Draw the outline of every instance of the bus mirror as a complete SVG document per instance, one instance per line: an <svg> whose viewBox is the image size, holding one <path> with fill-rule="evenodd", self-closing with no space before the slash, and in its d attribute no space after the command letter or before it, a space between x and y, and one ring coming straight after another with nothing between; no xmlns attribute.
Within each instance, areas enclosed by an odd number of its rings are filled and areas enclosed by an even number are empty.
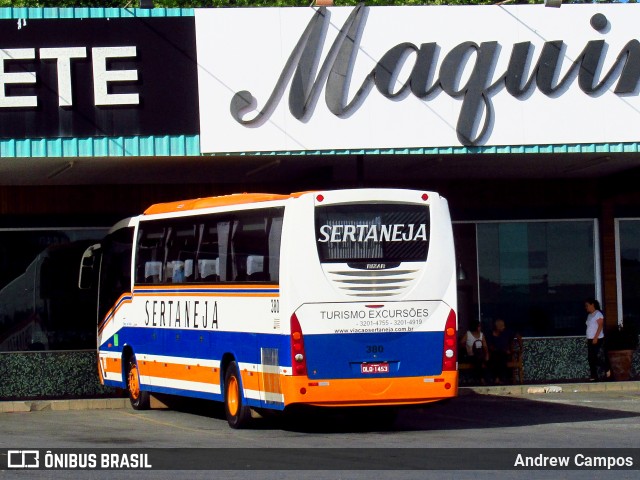
<svg viewBox="0 0 640 480"><path fill-rule="evenodd" d="M96 244L87 248L84 253L81 260L78 283L78 288L82 290L92 289L93 284L94 274L94 270L96 263L97 254L100 249L100 244Z"/></svg>

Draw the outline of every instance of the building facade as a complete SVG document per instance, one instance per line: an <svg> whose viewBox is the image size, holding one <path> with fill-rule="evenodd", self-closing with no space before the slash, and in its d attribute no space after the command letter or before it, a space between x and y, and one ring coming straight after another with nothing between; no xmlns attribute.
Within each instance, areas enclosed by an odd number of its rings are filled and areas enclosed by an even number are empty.
<svg viewBox="0 0 640 480"><path fill-rule="evenodd" d="M458 262L460 332L476 317L488 333L498 317L525 337L525 381L538 382L587 378L584 299L592 296L602 301L608 330L640 323L640 94L640 44L635 27L640 11L635 4L604 5L566 5L557 10L538 5L448 7L372 7L229 9L0 9L0 374L12 380L0 386L0 398L104 394L93 377L95 319L90 301L74 288L81 252L119 219L139 213L151 203L245 191L286 192L346 187L397 187L439 191L450 201ZM87 373L70 382L79 365Z"/></svg>

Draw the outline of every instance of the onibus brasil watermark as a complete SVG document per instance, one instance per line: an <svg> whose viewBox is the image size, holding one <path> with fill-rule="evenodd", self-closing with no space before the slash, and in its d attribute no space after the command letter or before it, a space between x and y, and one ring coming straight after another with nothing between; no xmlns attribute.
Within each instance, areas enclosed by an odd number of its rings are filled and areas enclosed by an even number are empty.
<svg viewBox="0 0 640 480"><path fill-rule="evenodd" d="M153 469L148 453L122 452L53 452L49 450L42 451L35 449L26 449L24 450L7 450L7 469L62 469L66 470L75 469L107 469L112 470L125 469Z"/></svg>

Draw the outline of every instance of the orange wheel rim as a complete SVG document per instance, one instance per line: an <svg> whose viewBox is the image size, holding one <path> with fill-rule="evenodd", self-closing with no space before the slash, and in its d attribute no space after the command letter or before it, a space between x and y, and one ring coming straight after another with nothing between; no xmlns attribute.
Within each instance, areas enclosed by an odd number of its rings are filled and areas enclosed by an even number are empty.
<svg viewBox="0 0 640 480"><path fill-rule="evenodd" d="M129 374L129 390L132 398L135 400L139 397L140 393L140 386L137 371L137 367L134 365L132 365Z"/></svg>
<svg viewBox="0 0 640 480"><path fill-rule="evenodd" d="M238 382L236 377L232 376L229 380L228 388L227 399L228 408L230 415L234 416L238 413L240 399L239 388Z"/></svg>

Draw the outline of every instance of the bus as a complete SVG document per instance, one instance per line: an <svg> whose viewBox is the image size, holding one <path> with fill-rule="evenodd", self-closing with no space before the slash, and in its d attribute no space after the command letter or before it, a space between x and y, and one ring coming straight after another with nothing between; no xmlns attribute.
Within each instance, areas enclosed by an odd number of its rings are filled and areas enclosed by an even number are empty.
<svg viewBox="0 0 640 480"><path fill-rule="evenodd" d="M92 275L98 283L98 365L102 384L128 390L133 409L149 409L151 395L161 393L222 401L230 428L246 428L254 416L299 405L322 407L390 407L428 403L455 397L458 391L456 266L451 222L447 201L435 192L392 189L348 189L290 194L236 194L152 205L142 215L124 220L113 228L101 243L87 249L82 262L80 282L90 286Z"/></svg>

